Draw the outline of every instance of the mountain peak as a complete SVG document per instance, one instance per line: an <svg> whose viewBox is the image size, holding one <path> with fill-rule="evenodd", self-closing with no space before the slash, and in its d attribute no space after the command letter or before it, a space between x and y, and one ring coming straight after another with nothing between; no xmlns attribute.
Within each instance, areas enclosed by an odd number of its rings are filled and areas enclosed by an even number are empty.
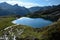
<svg viewBox="0 0 60 40"><path fill-rule="evenodd" d="M0 4L9 4L7 2L3 2L1 3Z"/></svg>
<svg viewBox="0 0 60 40"><path fill-rule="evenodd" d="M1 4L0 2L0 6L8 6L6 5L12 6L6 2L2 2Z"/></svg>
<svg viewBox="0 0 60 40"><path fill-rule="evenodd" d="M18 4L13 5L16 6L18 6Z"/></svg>

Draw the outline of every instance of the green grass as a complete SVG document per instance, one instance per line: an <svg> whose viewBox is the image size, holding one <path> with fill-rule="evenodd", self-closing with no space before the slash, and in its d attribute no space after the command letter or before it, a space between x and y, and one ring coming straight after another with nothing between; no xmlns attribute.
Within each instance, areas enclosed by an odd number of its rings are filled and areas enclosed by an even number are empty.
<svg viewBox="0 0 60 40"><path fill-rule="evenodd" d="M24 25L13 26L12 29L13 27L13 32L17 37L23 38L30 37L28 36L38 38L40 40L50 40L51 38L51 40L55 39L52 34L56 33L56 32L60 33L60 20L56 22L55 22L51 25L46 27L40 28L34 28ZM14 17L0 17L0 30L0 35L3 35L4 32L8 32L7 33L11 30L10 29L4 30L6 31L1 31L2 30L7 27L13 25L15 25L10 22L16 18ZM16 29L21 30L19 29L24 29L24 32L20 35L19 36L17 32ZM59 35L59 34L58 33L58 35ZM18 35L18 36L17 36L17 35Z"/></svg>
<svg viewBox="0 0 60 40"><path fill-rule="evenodd" d="M19 29L24 29L24 32L20 35L21 38L25 38L31 36L31 37L35 37L38 38L39 40L50 40L50 39L53 40L53 39L55 40L55 39L58 39L59 37L57 37L57 36L60 36L59 32L60 33L60 21L54 22L52 25L46 27L40 28L39 30L41 30L39 32L37 31L39 29L32 28L28 26L23 26L23 25L16 26L17 28L19 28ZM52 34L54 34L55 37L54 38ZM56 36L56 35L58 35ZM58 33L57 33L58 32ZM56 34L55 33L56 33ZM55 38L56 37L56 38Z"/></svg>
<svg viewBox="0 0 60 40"><path fill-rule="evenodd" d="M9 17L0 17L0 30L1 30L9 26L13 25L11 21L15 19L16 18L12 17L8 16Z"/></svg>

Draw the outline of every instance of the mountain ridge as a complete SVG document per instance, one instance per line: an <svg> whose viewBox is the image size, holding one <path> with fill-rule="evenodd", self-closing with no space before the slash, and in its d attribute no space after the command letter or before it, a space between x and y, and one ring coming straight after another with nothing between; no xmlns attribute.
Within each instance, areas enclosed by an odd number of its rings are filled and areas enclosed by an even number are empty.
<svg viewBox="0 0 60 40"><path fill-rule="evenodd" d="M56 6L52 6L52 7L45 10L41 10L43 11L39 10L37 11L32 14L29 14L29 17L36 18L42 18L53 21L57 21L60 17L60 4Z"/></svg>
<svg viewBox="0 0 60 40"><path fill-rule="evenodd" d="M5 10L8 12L15 13L16 15L20 15L21 16L25 15L29 13L29 10L28 9L24 7L18 6L18 4L12 5L9 4L5 2L1 3L0 4L0 9ZM4 13L3 12L3 14L4 14Z"/></svg>

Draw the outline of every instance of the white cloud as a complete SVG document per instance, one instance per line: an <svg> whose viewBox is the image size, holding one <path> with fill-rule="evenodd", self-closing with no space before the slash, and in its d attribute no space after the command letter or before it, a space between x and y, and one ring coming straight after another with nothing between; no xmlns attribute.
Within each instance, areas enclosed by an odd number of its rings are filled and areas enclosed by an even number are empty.
<svg viewBox="0 0 60 40"><path fill-rule="evenodd" d="M12 4L12 5L17 4L21 6L27 7L28 8L34 6L42 6L44 5L40 5L36 3L32 3L30 2L31 3L27 2L16 1L6 1L7 3Z"/></svg>

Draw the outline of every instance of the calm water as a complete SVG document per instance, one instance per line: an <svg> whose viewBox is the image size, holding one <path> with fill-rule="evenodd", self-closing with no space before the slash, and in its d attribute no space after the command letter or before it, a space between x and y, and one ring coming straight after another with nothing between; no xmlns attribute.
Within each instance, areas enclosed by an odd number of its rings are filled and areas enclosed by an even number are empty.
<svg viewBox="0 0 60 40"><path fill-rule="evenodd" d="M38 28L50 25L52 22L48 20L44 20L43 18L30 18L26 17L22 17L16 20L12 21L12 23L17 24L25 25L30 26L36 28Z"/></svg>

